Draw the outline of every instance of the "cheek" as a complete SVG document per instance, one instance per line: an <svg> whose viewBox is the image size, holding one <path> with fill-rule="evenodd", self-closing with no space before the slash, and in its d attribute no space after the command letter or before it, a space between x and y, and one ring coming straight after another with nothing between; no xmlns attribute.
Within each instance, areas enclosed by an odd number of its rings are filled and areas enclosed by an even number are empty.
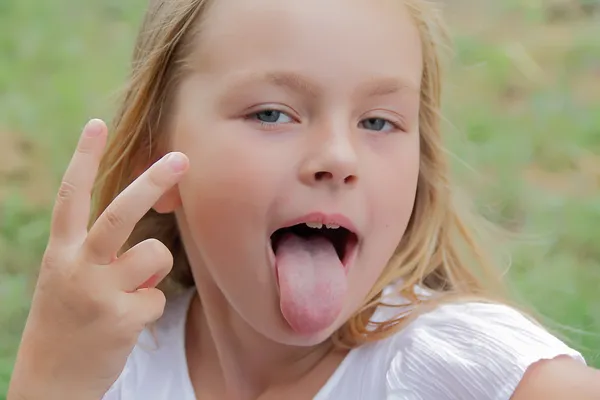
<svg viewBox="0 0 600 400"><path fill-rule="evenodd" d="M399 240L412 213L416 194L419 171L419 157L411 155L403 159L398 163L394 163L389 173L382 177L381 187L387 189L377 191L374 197L373 201L378 204L378 214L377 219L387 220L386 227L396 234L396 236Z"/></svg>
<svg viewBox="0 0 600 400"><path fill-rule="evenodd" d="M383 268L395 251L404 233L413 210L419 173L419 165L420 159L418 141L415 140L381 160L377 172L373 171L374 178L371 182L368 190L371 218L373 222L371 234L374 254L378 259L378 264Z"/></svg>
<svg viewBox="0 0 600 400"><path fill-rule="evenodd" d="M416 193L420 161L420 148L418 135L414 134L405 138L395 146L390 146L391 150L382 154L378 154L377 171L369 171L374 178L369 182L371 186L368 190L372 207L372 217L379 228L385 227L395 231L397 236L402 234L405 226L412 213Z"/></svg>
<svg viewBox="0 0 600 400"><path fill-rule="evenodd" d="M244 204L252 205L252 198L269 193L269 188L273 179L272 168L265 154L264 146L249 132L245 132L242 127L220 121L211 124L199 118L179 131L174 142L175 149L185 152L190 160L190 169L182 184L202 198L211 198L217 201L225 201L225 205L231 201L238 201ZM193 126L210 126L210 129L194 129Z"/></svg>
<svg viewBox="0 0 600 400"><path fill-rule="evenodd" d="M271 167L256 144L244 139L244 132L237 132L217 127L210 132L196 132L192 130L180 131L174 146L187 154L190 160L190 169L179 186L184 210L192 233L196 238L198 243L211 243L219 248L226 245L238 236L248 235L248 231L264 225L264 218L274 187L275 176Z"/></svg>
<svg viewBox="0 0 600 400"><path fill-rule="evenodd" d="M419 149L418 140L413 141L407 140L404 145L397 148L389 152L378 152L368 164L364 185L370 224L366 233L366 239L357 264L360 268L353 272L351 282L352 290L356 295L355 302L348 308L352 310L360 306L362 300L367 294L380 277L401 240L413 210L419 171Z"/></svg>

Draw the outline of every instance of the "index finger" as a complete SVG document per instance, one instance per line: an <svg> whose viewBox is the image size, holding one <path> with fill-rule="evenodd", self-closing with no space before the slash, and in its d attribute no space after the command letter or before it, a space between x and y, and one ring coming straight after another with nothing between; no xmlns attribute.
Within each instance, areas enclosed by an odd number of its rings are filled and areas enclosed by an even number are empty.
<svg viewBox="0 0 600 400"><path fill-rule="evenodd" d="M188 158L181 153L170 153L153 165L141 175L135 181L116 197L100 216L89 232L84 246L86 254L90 261L97 264L109 264L128 238L139 220L154 206L161 196L178 183L188 166Z"/></svg>
<svg viewBox="0 0 600 400"><path fill-rule="evenodd" d="M100 161L107 140L107 128L104 122L94 118L88 122L84 128L75 151L63 177L60 187L57 194L52 216L50 237L59 241L72 242L83 239L87 231L87 226L90 212L91 194Z"/></svg>

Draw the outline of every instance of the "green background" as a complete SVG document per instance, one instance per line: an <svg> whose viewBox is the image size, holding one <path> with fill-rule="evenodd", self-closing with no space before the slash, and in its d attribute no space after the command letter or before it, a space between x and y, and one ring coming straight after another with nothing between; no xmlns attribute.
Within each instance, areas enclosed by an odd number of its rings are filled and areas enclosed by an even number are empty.
<svg viewBox="0 0 600 400"><path fill-rule="evenodd" d="M448 19L455 43L445 94L446 135L455 159L455 170L463 185L474 193L481 208L500 223L529 235L516 249L509 276L525 302L531 303L549 321L548 326L562 334L572 345L583 352L590 364L600 367L600 95L600 17L592 12L598 1L448 0ZM0 400L6 391L35 276L48 235L49 213L54 194L83 124L91 117L110 119L120 87L127 77L132 43L144 10L145 1L93 0L0 0Z"/></svg>

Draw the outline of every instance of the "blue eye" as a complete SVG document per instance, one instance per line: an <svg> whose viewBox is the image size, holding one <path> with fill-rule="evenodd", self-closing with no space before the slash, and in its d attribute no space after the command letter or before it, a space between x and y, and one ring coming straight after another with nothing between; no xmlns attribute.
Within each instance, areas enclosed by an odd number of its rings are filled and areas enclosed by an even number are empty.
<svg viewBox="0 0 600 400"><path fill-rule="evenodd" d="M395 125L389 121L385 119L381 118L368 118L360 121L359 126L365 129L376 131L390 131L395 129Z"/></svg>
<svg viewBox="0 0 600 400"><path fill-rule="evenodd" d="M289 123L293 121L291 117L284 113L280 111L271 109L266 109L268 110L263 110L255 113L250 116L262 123L267 124L274 124Z"/></svg>

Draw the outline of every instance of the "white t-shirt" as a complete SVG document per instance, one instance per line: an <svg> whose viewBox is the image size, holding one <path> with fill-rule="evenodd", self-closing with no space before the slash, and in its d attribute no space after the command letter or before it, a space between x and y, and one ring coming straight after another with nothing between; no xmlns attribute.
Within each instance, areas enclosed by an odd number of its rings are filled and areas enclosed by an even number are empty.
<svg viewBox="0 0 600 400"><path fill-rule="evenodd" d="M527 368L537 361L567 355L586 363L581 355L512 308L503 305L479 303L458 303L444 305L417 318L404 329L389 338L362 346L351 351L313 400L493 400L509 400ZM184 333L187 312L193 291L169 300L163 315L152 332L144 331L129 358L123 372L103 400L196 400L186 363ZM398 308L379 308L374 316L373 320L382 320L398 314Z"/></svg>

